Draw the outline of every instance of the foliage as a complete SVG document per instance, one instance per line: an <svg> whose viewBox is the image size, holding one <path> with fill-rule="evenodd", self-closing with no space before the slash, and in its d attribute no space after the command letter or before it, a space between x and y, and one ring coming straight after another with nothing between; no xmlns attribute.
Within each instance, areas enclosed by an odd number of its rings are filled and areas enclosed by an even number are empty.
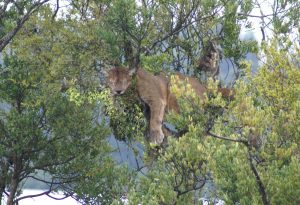
<svg viewBox="0 0 300 205"><path fill-rule="evenodd" d="M191 168L196 164L202 164L193 174L203 180L203 184L212 179L217 187L216 192L210 193L230 204L240 203L245 204L298 204L299 176L297 170L300 164L299 157L299 130L300 122L298 118L299 111L299 69L297 65L298 59L286 61L282 59L291 59L284 50L280 50L274 40L272 45L264 49L266 54L266 63L254 75L250 69L250 65L244 64L248 68L244 70L245 76L236 83L235 90L235 97L233 101L227 102L216 93L216 84L211 82L209 87L213 95L207 95L206 100L202 101L193 93L185 83L178 83L174 77L175 84L172 89L180 99L179 101L182 112L180 114L172 113L168 115L168 120L180 130L185 129L186 133L178 139L169 139L168 147L159 152L156 163L152 164L152 169L147 175L146 180L142 180L132 192L134 202L137 198L142 202L149 192L155 203L171 204L175 201L179 204L194 204L192 193L197 194L197 188L188 189L190 181L182 181L179 187L176 180L188 178ZM167 190L157 194L156 189L152 190L153 182L157 188L161 186ZM179 196L184 190L189 190L185 196ZM196 177L192 181L196 181Z"/></svg>
<svg viewBox="0 0 300 205"><path fill-rule="evenodd" d="M87 47L89 40L93 41L95 36L86 37L85 42L80 37L86 32L89 25L85 26L75 24L71 19L66 27L64 21L51 22L51 13L49 9L40 10L39 16L45 18L33 18L25 27L11 46L14 51L12 54L5 56L0 83L0 90L1 102L8 105L8 109L1 109L1 191L1 195L8 193L8 204L16 203L23 198L18 197L25 181L31 179L46 184L50 192L61 190L67 196L71 196L87 204L92 200L102 204L111 204L111 201L120 196L123 190L119 184L127 177L126 170L117 166L110 156L111 149L106 141L109 131L104 120L100 115L100 107L95 98L85 97L86 93L94 93L98 86L95 80L94 61L93 56L96 52L95 48ZM61 81L65 77L69 79L70 92L61 92ZM41 172L50 177L45 179L36 177L36 172ZM76 90L81 98L80 102L75 100L72 91ZM33 28L38 28L38 32L32 32ZM116 173L123 174L116 178Z"/></svg>
<svg viewBox="0 0 300 205"><path fill-rule="evenodd" d="M207 160L206 156L202 151L202 146L207 146L199 143L203 141L197 136L193 135L193 131L178 139L171 139L168 141L169 145L165 150L160 150L159 153L155 154L157 158L153 165L152 169L146 175L139 178L131 191L130 189L129 200L135 204L135 202L153 204L157 204L161 203L166 204L172 204L176 202L179 204L185 204L199 199L193 197L192 191L201 189L204 185L207 178L209 178L207 174L207 168L204 162ZM150 155L150 161L153 156ZM193 130L199 129L194 127Z"/></svg>
<svg viewBox="0 0 300 205"><path fill-rule="evenodd" d="M124 96L119 96L112 100L112 95L109 90L110 89L105 89L97 93L93 92L89 92L85 95L80 94L77 89L70 89L67 91L70 95L70 100L76 103L83 103L86 98L90 101L100 101L100 105L103 111L108 118L110 126L115 136L119 140L126 141L143 140L143 137L146 130L147 124L145 119L143 115L142 106L140 105L136 90L132 84Z"/></svg>
<svg viewBox="0 0 300 205"><path fill-rule="evenodd" d="M278 186L279 180L284 180L281 177L293 176L297 178L297 173L293 171L299 164L299 158L298 154L299 150L299 121L296 116L299 111L299 95L297 94L299 89L299 69L295 65L288 61L283 60L288 58L286 53L279 50L274 46L266 48L267 59L267 63L259 69L258 73L253 77L250 72L246 75L246 79L240 80L237 86L237 93L235 102L231 106L230 113L228 113L228 123L227 129L219 130L220 135L226 135L241 139L249 143L247 145L248 153L243 154L238 152L233 156L244 156L244 162L236 165L241 170L246 170L242 168L248 163L253 163L264 185L271 204L280 204L284 198L286 203L293 204L298 204L296 197L297 191L286 197L286 191L283 185L282 190ZM253 190L252 183L248 182L242 186L246 189ZM294 182L293 178L285 178L285 180L291 180L296 191L299 184ZM254 199L263 193L261 191L249 195ZM237 180L235 184L238 190L242 190L237 185L244 180ZM226 150L221 156L229 156ZM233 131L238 128L238 134ZM285 173L287 168L289 173ZM229 173L239 173L230 171ZM227 195L230 193L225 191ZM232 185L227 186L232 188ZM249 202L249 199L244 200ZM255 160L257 162L250 162Z"/></svg>
<svg viewBox="0 0 300 205"><path fill-rule="evenodd" d="M9 204L18 202L23 183L29 178L42 182L49 187L49 192L63 190L66 196L74 197L83 204L118 204L119 198L126 192L131 204L198 204L203 190L212 182L216 188L211 190L210 196L224 200L227 204L299 204L300 177L299 173L300 99L299 48L291 42L299 37L299 0L274 1L270 11L260 10L261 14L256 16L251 13L255 8L265 7L261 1L206 0L159 0L155 1L111 0L70 1L59 17L57 13L60 5L53 9L43 1L9 1L0 2L0 49L4 57L0 70L0 101L2 106L0 112L0 198L7 193ZM173 83L172 91L177 95L181 114L171 113L166 118L182 135L178 138L169 137L167 146L159 148L149 147L144 141L147 123L133 83L126 95L114 99L104 85L101 72L107 69L106 65L140 66L154 73L179 71L185 74L199 76L197 66L206 44L211 41L216 42L224 60L235 69L234 101L225 101L217 91L218 82L208 81L209 92L203 100L199 99L186 83ZM106 141L111 131L119 139L131 142L137 141L145 146L144 166L134 170L116 164L111 157L112 150ZM253 41L240 41L242 28L252 29L253 21L259 19L263 38L261 48ZM257 71L250 70L250 65L243 60L248 52L261 53L261 65ZM41 172L50 178L38 177ZM273 35L274 40L269 42L268 35ZM177 82L175 77L171 82Z"/></svg>
<svg viewBox="0 0 300 205"><path fill-rule="evenodd" d="M259 69L258 73L253 76L249 69L245 78L240 80L236 87L236 98L230 105L223 117L217 120L215 126L215 132L220 136L228 136L228 141L234 141L235 145L231 143L225 147L226 144L215 145L215 153L212 165L215 180L223 194L223 198L227 200L227 203L258 204L266 204L266 200L271 204L279 204L283 203L295 204L299 203L297 196L297 192L299 185L295 180L298 174L295 172L295 168L299 166L299 121L296 116L299 111L299 95L297 94L299 89L299 68L289 61L282 61L288 58L287 54L273 45L265 49L267 57L267 63ZM291 180L294 192L287 195L287 191L285 185L279 187L279 183L286 184L281 182L284 180ZM226 121L226 127L223 126Z"/></svg>

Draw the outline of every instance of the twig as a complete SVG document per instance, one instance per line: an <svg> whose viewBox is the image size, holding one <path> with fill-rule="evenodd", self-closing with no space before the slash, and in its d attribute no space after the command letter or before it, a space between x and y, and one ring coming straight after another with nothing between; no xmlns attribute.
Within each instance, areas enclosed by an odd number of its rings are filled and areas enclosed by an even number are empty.
<svg viewBox="0 0 300 205"><path fill-rule="evenodd" d="M208 130L207 134L215 138L216 138L228 141L236 142L246 144L244 145L249 146L248 142L247 140L239 139L234 139L226 137L215 135L217 134L212 133L209 131Z"/></svg>

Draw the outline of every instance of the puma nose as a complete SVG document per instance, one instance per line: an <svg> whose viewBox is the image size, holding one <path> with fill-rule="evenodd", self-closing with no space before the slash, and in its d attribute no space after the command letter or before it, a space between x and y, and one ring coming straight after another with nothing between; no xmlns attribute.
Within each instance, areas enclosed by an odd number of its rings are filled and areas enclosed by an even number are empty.
<svg viewBox="0 0 300 205"><path fill-rule="evenodd" d="M123 92L121 90L117 90L116 93L117 94L119 95Z"/></svg>

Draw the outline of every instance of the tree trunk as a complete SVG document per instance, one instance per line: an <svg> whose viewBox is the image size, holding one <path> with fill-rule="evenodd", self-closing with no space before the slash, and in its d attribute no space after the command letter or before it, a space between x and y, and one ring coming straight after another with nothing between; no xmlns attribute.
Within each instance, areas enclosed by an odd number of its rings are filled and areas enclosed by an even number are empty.
<svg viewBox="0 0 300 205"><path fill-rule="evenodd" d="M7 202L7 205L13 205L13 201L17 190L18 184L18 180L13 177L11 184L10 191Z"/></svg>
<svg viewBox="0 0 300 205"><path fill-rule="evenodd" d="M2 198L5 190L6 184L6 179L9 166L7 161L4 157L4 159L2 159L0 163L1 163L0 166L0 205L2 204Z"/></svg>
<svg viewBox="0 0 300 205"><path fill-rule="evenodd" d="M14 204L14 200L17 190L19 182L20 175L22 167L22 160L18 160L20 159L16 156L14 156L13 159L14 168L10 186L10 191L7 202L7 205L12 205Z"/></svg>

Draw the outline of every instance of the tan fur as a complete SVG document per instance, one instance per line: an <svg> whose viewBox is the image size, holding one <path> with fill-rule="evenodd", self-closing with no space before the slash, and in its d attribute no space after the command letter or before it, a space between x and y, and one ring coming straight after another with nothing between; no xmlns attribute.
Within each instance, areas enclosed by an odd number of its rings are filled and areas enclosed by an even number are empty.
<svg viewBox="0 0 300 205"><path fill-rule="evenodd" d="M162 73L160 75L156 76L140 68L136 71L137 86L137 90L140 98L149 106L150 110L150 120L149 124L150 130L150 141L159 145L163 142L164 138L164 134L162 130L162 125L165 113L171 110L178 112L180 111L175 97L170 91L169 78L166 74ZM123 94L131 83L131 72L127 69L116 67L118 68L111 69L108 74L108 85L114 95L119 95ZM199 83L197 79L190 77L185 76L179 73L175 74L178 76L181 81L187 79L189 83L192 87L198 96L200 96L203 100L204 94L207 90L205 86ZM225 95L228 94L224 91ZM221 92L223 93L223 89Z"/></svg>
<svg viewBox="0 0 300 205"><path fill-rule="evenodd" d="M120 68L121 67L117 67L113 69L111 69L108 73L108 78L107 83L111 90L114 95L120 95L124 93L130 84L131 82L131 77L128 70Z"/></svg>

